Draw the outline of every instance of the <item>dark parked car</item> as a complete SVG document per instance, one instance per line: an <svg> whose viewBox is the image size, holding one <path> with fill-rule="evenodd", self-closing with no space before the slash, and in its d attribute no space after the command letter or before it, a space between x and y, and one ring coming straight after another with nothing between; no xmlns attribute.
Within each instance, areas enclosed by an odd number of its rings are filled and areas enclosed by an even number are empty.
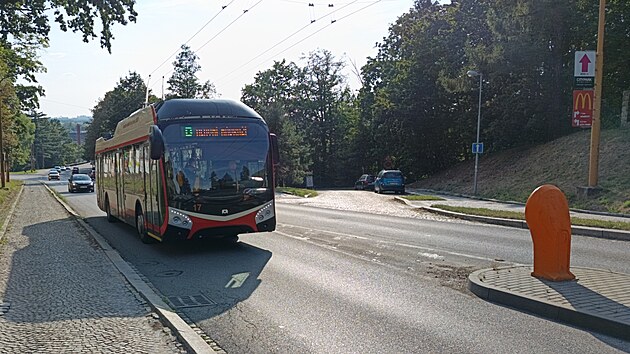
<svg viewBox="0 0 630 354"><path fill-rule="evenodd" d="M364 174L355 182L354 189L357 190L373 190L374 186L375 176L368 174Z"/></svg>
<svg viewBox="0 0 630 354"><path fill-rule="evenodd" d="M90 176L86 174L73 174L68 181L68 192L73 193L71 192L81 191L94 192L94 183Z"/></svg>
<svg viewBox="0 0 630 354"><path fill-rule="evenodd" d="M377 176L374 187L374 191L377 193L381 193L387 191L392 191L398 194L405 194L405 179L401 171L397 170L381 170Z"/></svg>

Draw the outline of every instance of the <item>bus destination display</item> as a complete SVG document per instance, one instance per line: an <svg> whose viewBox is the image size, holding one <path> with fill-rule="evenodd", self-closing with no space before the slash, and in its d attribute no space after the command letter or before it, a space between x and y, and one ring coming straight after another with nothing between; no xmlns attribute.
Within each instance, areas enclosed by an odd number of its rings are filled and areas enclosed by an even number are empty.
<svg viewBox="0 0 630 354"><path fill-rule="evenodd" d="M187 138L196 137L200 138L207 137L244 137L248 136L248 129L246 126L236 127L203 127L184 126L182 129L183 136Z"/></svg>

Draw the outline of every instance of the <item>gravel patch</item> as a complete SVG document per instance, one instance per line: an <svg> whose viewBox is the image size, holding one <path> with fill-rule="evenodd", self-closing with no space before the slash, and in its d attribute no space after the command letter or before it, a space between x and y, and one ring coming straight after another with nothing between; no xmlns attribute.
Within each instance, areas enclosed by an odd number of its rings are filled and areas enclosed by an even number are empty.
<svg viewBox="0 0 630 354"><path fill-rule="evenodd" d="M341 190L330 190L318 191L318 196L311 198L304 198L286 194L278 194L276 200L278 203L289 204L296 204L321 208L387 215L427 220L457 222L453 219L419 210L409 206L395 199L395 194L379 194L367 191Z"/></svg>

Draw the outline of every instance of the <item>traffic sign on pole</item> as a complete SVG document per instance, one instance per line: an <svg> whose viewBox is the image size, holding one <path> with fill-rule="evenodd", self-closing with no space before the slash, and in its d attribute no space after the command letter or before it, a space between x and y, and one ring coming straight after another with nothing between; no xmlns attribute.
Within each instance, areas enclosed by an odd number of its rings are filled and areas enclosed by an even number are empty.
<svg viewBox="0 0 630 354"><path fill-rule="evenodd" d="M475 154L479 154L483 153L484 149L483 143L472 143L472 153Z"/></svg>
<svg viewBox="0 0 630 354"><path fill-rule="evenodd" d="M584 89L592 89L594 86L594 77L583 77L577 76L575 77L574 78L574 84L575 88Z"/></svg>
<svg viewBox="0 0 630 354"><path fill-rule="evenodd" d="M596 51L575 51L574 74L575 77L595 77L595 71Z"/></svg>
<svg viewBox="0 0 630 354"><path fill-rule="evenodd" d="M573 104L572 127L581 127L586 128L591 127L592 123L593 115L593 102L594 104L593 90L573 90Z"/></svg>

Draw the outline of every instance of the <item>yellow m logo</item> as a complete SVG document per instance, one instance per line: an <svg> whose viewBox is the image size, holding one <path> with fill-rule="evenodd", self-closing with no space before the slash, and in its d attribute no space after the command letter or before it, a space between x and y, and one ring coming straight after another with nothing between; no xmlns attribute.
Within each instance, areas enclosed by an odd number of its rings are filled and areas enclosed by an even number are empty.
<svg viewBox="0 0 630 354"><path fill-rule="evenodd" d="M578 93L575 99L574 104L574 111L578 110L578 106L579 107L583 110L588 107L588 110L592 110L592 95L591 91L583 91Z"/></svg>

